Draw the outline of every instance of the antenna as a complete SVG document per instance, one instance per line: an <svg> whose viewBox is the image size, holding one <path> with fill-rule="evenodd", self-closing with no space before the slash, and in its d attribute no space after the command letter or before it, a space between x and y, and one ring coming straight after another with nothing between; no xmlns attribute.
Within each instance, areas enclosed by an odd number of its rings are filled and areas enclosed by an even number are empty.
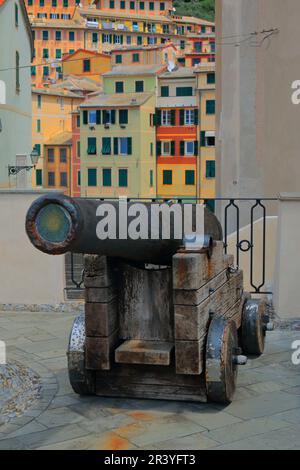
<svg viewBox="0 0 300 470"><path fill-rule="evenodd" d="M169 72L172 72L175 68L175 64L174 62L170 60L169 62L168 60L168 63L167 68Z"/></svg>

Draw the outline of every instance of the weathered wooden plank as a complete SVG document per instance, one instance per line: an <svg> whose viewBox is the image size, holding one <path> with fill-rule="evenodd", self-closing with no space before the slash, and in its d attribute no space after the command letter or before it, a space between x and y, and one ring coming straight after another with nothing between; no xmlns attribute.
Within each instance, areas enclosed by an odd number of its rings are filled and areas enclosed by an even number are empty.
<svg viewBox="0 0 300 470"><path fill-rule="evenodd" d="M89 370L109 370L113 362L113 355L115 349L119 342L119 333L117 329L116 331L109 336L105 338L91 337L86 337L86 368Z"/></svg>
<svg viewBox="0 0 300 470"><path fill-rule="evenodd" d="M116 300L112 300L111 302L107 303L85 303L85 317L86 335L90 337L106 337L113 333L118 327L118 305Z"/></svg>
<svg viewBox="0 0 300 470"><path fill-rule="evenodd" d="M223 242L216 242L211 258L208 258L206 254L188 253L178 253L173 258L173 288L177 290L186 289L198 290L199 289L218 274L228 268L232 264L233 258L229 256L224 255L224 246Z"/></svg>
<svg viewBox="0 0 300 470"><path fill-rule="evenodd" d="M197 341L175 341L175 349L176 371L177 374L192 375L200 375L203 370L203 359L202 354L206 338L206 331L201 338Z"/></svg>
<svg viewBox="0 0 300 470"><path fill-rule="evenodd" d="M95 288L97 287L91 288L85 288L85 300L86 302L95 303L108 303L112 301L116 296L116 291L114 287L110 286L111 287Z"/></svg>
<svg viewBox="0 0 300 470"><path fill-rule="evenodd" d="M84 255L84 283L85 287L107 287L112 286L115 282L115 272L113 262L111 259L105 256L93 255Z"/></svg>
<svg viewBox="0 0 300 470"><path fill-rule="evenodd" d="M118 363L133 364L160 365L169 366L171 361L171 353L174 347L174 343L166 342L133 340L129 340L120 345L115 351L115 361Z"/></svg>

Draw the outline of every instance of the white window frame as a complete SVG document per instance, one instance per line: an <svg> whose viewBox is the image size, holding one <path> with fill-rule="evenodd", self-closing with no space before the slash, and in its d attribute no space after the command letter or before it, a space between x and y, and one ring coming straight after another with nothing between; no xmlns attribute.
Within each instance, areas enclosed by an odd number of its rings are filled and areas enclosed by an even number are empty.
<svg viewBox="0 0 300 470"><path fill-rule="evenodd" d="M118 154L122 156L128 156L128 138L126 137L120 137L122 138L118 138ZM122 153L121 150L121 141L122 139L126 140L127 153L126 151L126 153Z"/></svg>
<svg viewBox="0 0 300 470"><path fill-rule="evenodd" d="M88 124L91 125L95 125L96 123L96 110L89 110L88 113ZM93 123L90 119L90 115L92 114L92 112L95 117L95 121Z"/></svg>
<svg viewBox="0 0 300 470"><path fill-rule="evenodd" d="M194 125L195 119L195 113L193 109L187 109L186 111L185 109L184 121L185 125Z"/></svg>
<svg viewBox="0 0 300 470"><path fill-rule="evenodd" d="M110 35L108 34L104 34L103 40L104 38L103 44L109 44L110 42Z"/></svg>
<svg viewBox="0 0 300 470"><path fill-rule="evenodd" d="M120 45L121 45L121 35L116 34L115 36L115 40L114 43Z"/></svg>
<svg viewBox="0 0 300 470"><path fill-rule="evenodd" d="M171 154L171 141L161 141L162 146L161 147L161 155L164 156L170 156ZM166 150L164 147L165 145L167 148Z"/></svg>
<svg viewBox="0 0 300 470"><path fill-rule="evenodd" d="M162 110L161 121L161 125L164 126L170 126L171 124L171 110Z"/></svg>
<svg viewBox="0 0 300 470"><path fill-rule="evenodd" d="M185 155L188 156L194 156L195 150L195 146L194 141L185 141ZM187 148L188 146L188 144L192 144L193 146L193 150L192 152L188 152Z"/></svg>

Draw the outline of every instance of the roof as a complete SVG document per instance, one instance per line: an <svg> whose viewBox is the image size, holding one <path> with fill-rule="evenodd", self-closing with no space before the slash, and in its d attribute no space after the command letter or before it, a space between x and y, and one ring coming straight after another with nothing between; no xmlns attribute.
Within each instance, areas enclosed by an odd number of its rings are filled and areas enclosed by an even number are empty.
<svg viewBox="0 0 300 470"><path fill-rule="evenodd" d="M81 98L82 100L82 95L71 92L72 91L64 90L63 88L59 88L51 86L52 87L47 88L47 87L36 88L32 88L32 93L36 94L40 94L53 96L57 96L75 98Z"/></svg>
<svg viewBox="0 0 300 470"><path fill-rule="evenodd" d="M84 23L82 22L71 20L50 20L38 18L34 18L32 19L31 20L31 26L33 29L36 28L40 28L69 29L71 30L76 29L86 29Z"/></svg>
<svg viewBox="0 0 300 470"><path fill-rule="evenodd" d="M72 133L70 132L64 132L56 134L47 141L46 141L44 145L50 146L49 145L53 146L62 145L72 145Z"/></svg>
<svg viewBox="0 0 300 470"><path fill-rule="evenodd" d="M80 108L84 108L97 107L103 108L108 107L112 108L117 107L137 107L141 106L149 100L149 99L155 95L151 93L126 93L122 94L100 94L92 98L85 99L85 102L80 105Z"/></svg>
<svg viewBox="0 0 300 470"><path fill-rule="evenodd" d="M173 20L166 16L160 15L143 15L139 14L125 13L113 11L111 12L107 11L103 11L96 9L80 9L79 12L82 16L90 16L94 18L98 17L100 18L104 17L105 18L111 18L118 19L118 18L126 20L131 19L135 19L139 21L143 20L156 22L154 21L169 23Z"/></svg>
<svg viewBox="0 0 300 470"><path fill-rule="evenodd" d="M29 37L31 52L31 58L33 61L34 53L34 47L32 33L31 27L24 0L19 0L19 3L20 7L23 17L25 23L25 27L28 35ZM5 3L9 0L0 0L0 9Z"/></svg>
<svg viewBox="0 0 300 470"><path fill-rule="evenodd" d="M138 65L134 66L130 65L132 66L119 66L113 67L111 71L107 72L102 75L103 77L118 76L124 76L147 75L156 75L164 71L166 67L161 65Z"/></svg>
<svg viewBox="0 0 300 470"><path fill-rule="evenodd" d="M173 21L182 23L195 24L207 26L215 26L215 23L204 19L190 16L176 16L176 18L173 18Z"/></svg>
<svg viewBox="0 0 300 470"><path fill-rule="evenodd" d="M82 92L92 92L101 90L102 86L97 82L91 79L92 78L71 75L67 75L66 78L58 83L51 86L51 89L59 89L68 90L76 94Z"/></svg>
<svg viewBox="0 0 300 470"><path fill-rule="evenodd" d="M167 71L159 75L159 78L194 78L194 68L190 67L177 67L179 68L175 68L172 72Z"/></svg>
<svg viewBox="0 0 300 470"><path fill-rule="evenodd" d="M177 50L173 43L170 42L168 43L153 45L143 45L139 46L135 45L126 45L122 47L116 48L115 47L112 51L111 49L111 54L123 52L134 51L149 51L154 50L165 49L169 47L174 48L172 49Z"/></svg>
<svg viewBox="0 0 300 470"><path fill-rule="evenodd" d="M65 61L72 57L76 56L79 53L84 53L91 56L102 57L102 58L104 57L110 59L110 55L108 54L102 53L80 48L82 49L78 49L74 52L63 56L62 61Z"/></svg>
<svg viewBox="0 0 300 470"><path fill-rule="evenodd" d="M211 62L212 63L203 63L205 62L197 64L194 68L194 73L196 73L215 72L216 68L216 67L215 63Z"/></svg>

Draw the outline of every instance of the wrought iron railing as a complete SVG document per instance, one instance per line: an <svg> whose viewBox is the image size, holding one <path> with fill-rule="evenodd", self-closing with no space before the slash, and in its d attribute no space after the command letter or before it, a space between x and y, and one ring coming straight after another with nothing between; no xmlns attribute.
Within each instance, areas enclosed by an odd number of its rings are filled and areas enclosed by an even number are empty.
<svg viewBox="0 0 300 470"><path fill-rule="evenodd" d="M267 204L272 203L277 203L277 198L220 198L206 199L184 198L172 198L172 201L181 202L203 202L211 207L217 205L217 212L222 215L220 216L223 227L225 253L228 254L229 242L229 237L236 237L234 258L236 266L240 266L241 253L245 254L249 252L249 283L253 289L251 293L255 294L268 295L273 293L263 288L266 286L266 272L267 264L266 253L267 239L266 235L268 211ZM262 250L260 271L262 276L257 280L254 275L255 263L255 250L256 246L254 234L254 225L257 220L261 220L262 225L261 240L260 239ZM71 286L67 286L66 290L73 289L82 290L83 286L83 276L80 270L80 275L76 279L74 267L74 256L71 252L69 264ZM151 199L128 198L127 202L136 202L147 201L163 203L164 202L170 202L170 199L159 198ZM241 231L245 226L249 226L250 234L249 238L245 239L241 237ZM118 198L96 198L100 201L119 200ZM245 203L249 204L248 207L239 207ZM231 223L229 220L231 211Z"/></svg>

